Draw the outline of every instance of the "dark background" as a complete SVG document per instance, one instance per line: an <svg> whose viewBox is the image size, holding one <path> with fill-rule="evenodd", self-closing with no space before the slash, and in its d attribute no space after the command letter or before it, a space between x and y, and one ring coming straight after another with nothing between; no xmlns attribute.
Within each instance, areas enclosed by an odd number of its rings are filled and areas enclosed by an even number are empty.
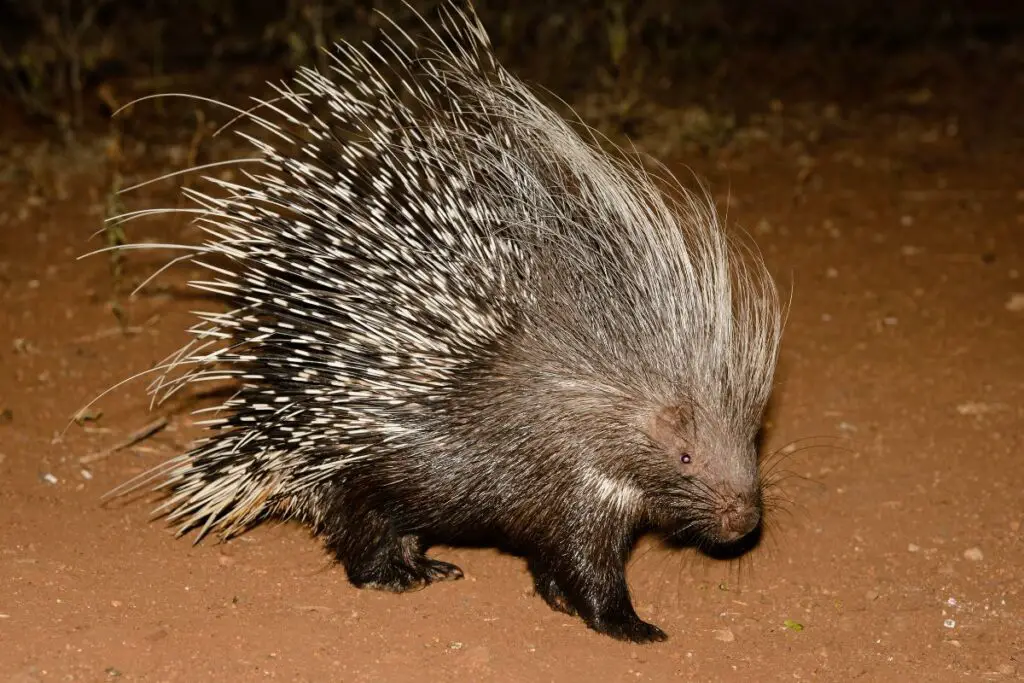
<svg viewBox="0 0 1024 683"><path fill-rule="evenodd" d="M762 86L778 90L813 83L820 96L840 100L868 99L882 77L927 78L928 74L886 74L888 56L910 50L938 52L959 62L957 66L984 77L994 51L1019 53L1024 27L1024 3L1001 0L855 0L823 3L804 0L690 0L516 2L512 0L481 0L476 6L502 58L517 72L564 95L581 89L643 83L645 97L728 100L727 107L741 113L747 100L763 100ZM256 69L264 76L323 59L318 48L338 38L358 41L370 38L382 22L371 12L381 8L405 27L416 26L411 11L398 0L362 0L332 3L309 0L147 0L3 0L0 4L0 93L29 117L73 129L109 115L112 90L91 98L99 87L119 85L118 95L164 89L183 74L204 75L199 91ZM437 4L436 0L411 3L429 17Z"/></svg>

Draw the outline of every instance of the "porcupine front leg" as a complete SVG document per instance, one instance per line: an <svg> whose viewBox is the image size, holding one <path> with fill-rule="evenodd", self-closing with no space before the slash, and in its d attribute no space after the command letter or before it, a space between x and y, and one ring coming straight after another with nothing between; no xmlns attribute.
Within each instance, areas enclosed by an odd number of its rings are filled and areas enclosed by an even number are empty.
<svg viewBox="0 0 1024 683"><path fill-rule="evenodd" d="M528 564L534 579L536 591L553 609L572 615L579 615L591 629L618 639L638 643L664 641L668 637L660 628L639 618L632 604L625 576L625 564L632 538L627 532L613 537L602 534L602 540L577 538L569 539L558 549L530 558Z"/></svg>
<svg viewBox="0 0 1024 683"><path fill-rule="evenodd" d="M355 495L341 491L333 501L324 532L327 547L344 567L350 582L358 588L366 587L395 592L404 592L423 587L437 581L461 579L464 573L458 566L429 558L424 554L421 539L413 534L399 534L388 516L372 506L370 502Z"/></svg>

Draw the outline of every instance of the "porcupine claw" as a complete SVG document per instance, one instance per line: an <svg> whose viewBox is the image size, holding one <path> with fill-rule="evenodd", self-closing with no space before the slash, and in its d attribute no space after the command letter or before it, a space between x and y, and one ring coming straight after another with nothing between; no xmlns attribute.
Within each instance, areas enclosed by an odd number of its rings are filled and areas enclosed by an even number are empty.
<svg viewBox="0 0 1024 683"><path fill-rule="evenodd" d="M636 643L642 643L661 642L667 640L667 634L657 626L642 620L634 614L621 622L609 623L603 622L598 626L588 623L592 629L620 640Z"/></svg>
<svg viewBox="0 0 1024 683"><path fill-rule="evenodd" d="M419 568L425 578L427 584L444 580L457 580L465 578L461 568L456 565L438 560L427 558L423 558L419 563Z"/></svg>
<svg viewBox="0 0 1024 683"><path fill-rule="evenodd" d="M463 579L464 574L458 566L445 562L423 557L415 560L413 564L397 561L377 569L372 576L363 577L354 571L350 576L354 585L391 592L400 593L418 590L438 581Z"/></svg>

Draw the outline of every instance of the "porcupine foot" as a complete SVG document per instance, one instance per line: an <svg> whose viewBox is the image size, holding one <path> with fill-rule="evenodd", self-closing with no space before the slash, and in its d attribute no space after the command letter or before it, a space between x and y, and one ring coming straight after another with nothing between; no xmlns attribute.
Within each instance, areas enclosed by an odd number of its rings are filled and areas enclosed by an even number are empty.
<svg viewBox="0 0 1024 683"><path fill-rule="evenodd" d="M642 643L664 641L668 635L658 627L639 618L632 605L623 570L608 569L599 576L579 574L571 570L558 570L543 568L540 563L533 563L535 590L553 609L567 614L580 616L591 629L624 641ZM576 580L573 576L585 576L584 580Z"/></svg>
<svg viewBox="0 0 1024 683"><path fill-rule="evenodd" d="M419 539L414 536L398 536L393 533L378 540L376 547L366 548L365 552L353 553L351 545L339 554L337 546L332 548L345 569L351 583L360 588L372 588L393 592L405 592L421 588L438 581L462 579L463 571L456 565L427 557L421 550Z"/></svg>
<svg viewBox="0 0 1024 683"><path fill-rule="evenodd" d="M632 604L625 576L625 561L630 543L626 533L620 539L610 534L602 541L577 538L564 544L560 550L531 558L528 565L533 576L536 591L552 609L572 615L579 615L591 629L624 641L642 643L664 641L668 635L658 627L639 618Z"/></svg>
<svg viewBox="0 0 1024 683"><path fill-rule="evenodd" d="M393 592L405 592L421 588L438 581L462 579L463 571L456 565L426 557L420 537L412 534L399 536L389 518L375 510L356 505L339 498L334 504L333 526L326 535L326 545L344 567L350 582L358 588L372 588Z"/></svg>

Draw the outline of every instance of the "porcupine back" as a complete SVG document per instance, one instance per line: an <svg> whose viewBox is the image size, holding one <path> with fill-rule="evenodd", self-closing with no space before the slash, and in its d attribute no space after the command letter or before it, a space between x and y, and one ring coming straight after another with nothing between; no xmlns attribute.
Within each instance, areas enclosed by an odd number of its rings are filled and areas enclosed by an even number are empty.
<svg viewBox="0 0 1024 683"><path fill-rule="evenodd" d="M184 531L197 525L229 537L268 515L297 517L320 529L329 515L332 486L344 485L348 471L373 470L452 536L470 520L466 505L507 507L506 514L543 519L544 502L583 495L612 496L620 506L635 505L635 490L619 485L633 449L649 446L637 429L638 416L677 406L712 418L706 439L751 440L770 390L781 327L775 293L758 258L747 259L719 226L711 202L680 189L665 195L633 159L605 154L566 123L496 62L482 27L471 14L450 8L436 41L422 49L406 38L378 49L336 45L330 75L303 68L248 118L262 127L248 136L260 159L240 184L211 178L219 193L189 193L205 212L199 219L208 236L193 260L210 268L213 278L193 285L230 301L229 312L204 314L191 343L169 360L153 390L163 396L191 382L231 378L239 391L217 411L209 437L136 484L158 477L173 493L160 509ZM226 257L227 266L211 264L207 255Z"/></svg>

